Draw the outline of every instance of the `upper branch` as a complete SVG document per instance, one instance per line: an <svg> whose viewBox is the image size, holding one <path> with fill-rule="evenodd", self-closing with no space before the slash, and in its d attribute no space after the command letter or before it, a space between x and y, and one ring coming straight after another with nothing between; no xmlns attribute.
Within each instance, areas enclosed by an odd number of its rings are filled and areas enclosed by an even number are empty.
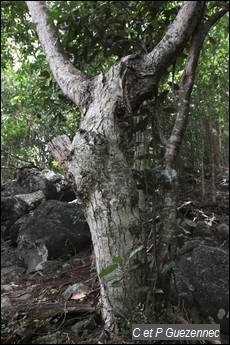
<svg viewBox="0 0 230 345"><path fill-rule="evenodd" d="M162 39L154 49L149 53L144 56L143 68L146 72L160 76L163 69L165 69L180 52L184 47L185 42L191 37L193 31L200 19L202 15L204 8L204 1L185 1L183 6L179 11L175 19L166 33Z"/></svg>
<svg viewBox="0 0 230 345"><path fill-rule="evenodd" d="M36 28L37 33L41 44L43 48L50 67L55 79L66 96L79 106L80 110L84 112L85 104L85 100L87 97L87 86L88 82L85 76L77 69L73 65L67 58L64 53L61 46L57 35L56 30L53 24L47 24L48 14L48 9L45 1L26 1L29 10Z"/></svg>
<svg viewBox="0 0 230 345"><path fill-rule="evenodd" d="M121 61L125 72L122 77L126 77L125 83L127 92L126 92L129 96L130 108L135 109L144 99L148 99L152 97L153 91L166 68L174 61L184 48L187 42L192 35L195 28L201 19L204 11L204 1L185 1L183 6L182 6L173 22L162 39L154 49L150 53L142 55L139 54L126 56ZM126 79L131 76L128 81Z"/></svg>
<svg viewBox="0 0 230 345"><path fill-rule="evenodd" d="M207 34L210 28L225 14L229 11L229 4L227 3L223 6L217 11L208 18L204 25L205 30L205 34Z"/></svg>

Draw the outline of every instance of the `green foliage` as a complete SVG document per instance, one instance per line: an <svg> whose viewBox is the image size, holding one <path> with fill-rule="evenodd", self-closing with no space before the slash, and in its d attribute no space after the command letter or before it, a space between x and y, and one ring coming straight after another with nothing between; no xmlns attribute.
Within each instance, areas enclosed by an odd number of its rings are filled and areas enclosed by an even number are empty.
<svg viewBox="0 0 230 345"><path fill-rule="evenodd" d="M209 125L216 129L219 136L219 142L221 151L220 156L221 165L227 166L229 162L229 151L228 147L229 137L229 116L228 112L229 92L229 28L229 19L227 14L218 21L216 25L212 27L206 39L200 56L198 69L193 92L190 110L190 120L181 151L182 164L199 167L202 153L202 142L204 142L205 150L205 155L204 159L206 164L210 164L211 158L210 139L210 135L206 136L201 124L201 120L205 119Z"/></svg>
<svg viewBox="0 0 230 345"><path fill-rule="evenodd" d="M80 111L64 97L52 76L39 43L25 3L16 1L2 1L1 25L2 33L2 78L2 146L4 150L2 160L4 168L3 172L6 177L11 175L9 169L23 165L29 161L39 166L58 168L52 162L47 150L48 141L59 134L68 134L72 140L80 120ZM181 2L155 1L49 1L50 13L47 23L54 23L59 33L60 40L67 55L76 67L90 77L105 71L121 57L140 51L149 52L155 47L175 17ZM180 153L181 165L200 165L201 149L204 134L200 124L202 116L212 121L220 136L222 165L228 163L228 83L228 16L224 16L211 30L205 42L200 58L190 109L190 123ZM176 97L178 97L180 81L188 51L186 47L168 69L159 82L157 101L159 126L167 139L171 132L177 113ZM152 121L152 106L142 104L139 112L140 118L132 132L148 132L151 138L147 153L139 157L139 161L148 159L159 165L163 164L164 149L157 137L153 135L151 127ZM207 3L207 11L206 16L210 16L220 4ZM164 177L170 181L175 176L165 170ZM208 153L209 142L207 137L205 144ZM206 157L207 163L211 157Z"/></svg>
<svg viewBox="0 0 230 345"><path fill-rule="evenodd" d="M171 259L170 259L166 261L164 265L162 270L162 274L165 274L172 269L175 265L175 261Z"/></svg>
<svg viewBox="0 0 230 345"><path fill-rule="evenodd" d="M54 22L59 31L67 54L76 67L81 70L89 76L91 76L108 69L115 61L123 56L140 51L150 51L155 46L162 36L163 32L175 17L178 8L178 4L169 4L165 1L153 1L155 2L143 1L140 2L134 1L56 1L53 2L48 23ZM161 32L157 29L161 26Z"/></svg>
<svg viewBox="0 0 230 345"><path fill-rule="evenodd" d="M19 69L10 67L2 71L1 79L2 85L2 114L1 123L2 129L1 133L2 153L2 159L3 167L12 168L24 165L28 165L28 162L32 162L37 166L45 168L53 168L58 171L60 169L50 157L47 150L47 143L55 136L65 133L73 138L80 118L80 114L77 108L66 99L60 92L56 84L48 71L41 71L42 67L39 61L39 59L30 64L22 63Z"/></svg>
<svg viewBox="0 0 230 345"><path fill-rule="evenodd" d="M132 250L132 251L129 257L129 260L137 255L137 253L139 253L142 249L143 251L144 246L143 245L139 245L141 246L138 246Z"/></svg>
<svg viewBox="0 0 230 345"><path fill-rule="evenodd" d="M155 164L156 165L152 165L149 169L142 170L144 171L139 171L135 169L132 169L133 175L135 179L137 184L137 188L142 190L150 195L155 193L155 189L165 184L172 183L177 176L177 172L173 169L169 168L168 169L164 169L161 165ZM140 156L136 158L134 162L137 162L137 158L141 160L145 158L147 156Z"/></svg>
<svg viewBox="0 0 230 345"><path fill-rule="evenodd" d="M112 259L112 263L107 266L103 269L101 271L99 274L99 278L101 279L101 283L104 284L108 284L110 281L111 287L122 287L123 285L123 281L125 278L131 271L139 269L146 269L146 266L142 264L140 260L138 260L137 255L138 253L144 249L144 245L139 245L133 249L125 263L123 258L119 257L115 257ZM148 287L142 286L141 287L137 286L135 290L142 292L146 292L148 289ZM114 271L115 274L111 275Z"/></svg>

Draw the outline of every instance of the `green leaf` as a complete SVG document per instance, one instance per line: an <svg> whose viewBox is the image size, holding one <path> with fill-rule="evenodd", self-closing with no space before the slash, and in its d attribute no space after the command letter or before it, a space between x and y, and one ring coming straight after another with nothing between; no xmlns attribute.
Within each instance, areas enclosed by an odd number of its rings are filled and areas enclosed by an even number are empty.
<svg viewBox="0 0 230 345"><path fill-rule="evenodd" d="M161 289L156 289L155 292L155 294L164 294L163 290Z"/></svg>
<svg viewBox="0 0 230 345"><path fill-rule="evenodd" d="M57 167L59 166L59 162L55 160L54 160L51 162L52 166Z"/></svg>
<svg viewBox="0 0 230 345"><path fill-rule="evenodd" d="M58 19L60 17L61 13L61 9L59 9L49 15L48 19L47 20L47 25L51 25L49 24L53 23L53 21Z"/></svg>
<svg viewBox="0 0 230 345"><path fill-rule="evenodd" d="M135 289L140 292L144 292L144 293L148 291L149 289L149 287L147 286L140 286Z"/></svg>
<svg viewBox="0 0 230 345"><path fill-rule="evenodd" d="M111 276L101 279L101 284L105 285L112 281L114 281L115 277L114 276Z"/></svg>
<svg viewBox="0 0 230 345"><path fill-rule="evenodd" d="M112 276L104 278L101 279L101 283L102 285L106 285L107 284L113 280L114 280L114 277Z"/></svg>
<svg viewBox="0 0 230 345"><path fill-rule="evenodd" d="M164 274L168 272L170 270L175 266L175 264L174 260L170 259L169 260L168 259L164 265L163 270L162 268L162 273Z"/></svg>
<svg viewBox="0 0 230 345"><path fill-rule="evenodd" d="M102 278L108 274L114 271L118 266L118 265L114 263L112 264L111 264L104 269L100 272L99 277Z"/></svg>
<svg viewBox="0 0 230 345"><path fill-rule="evenodd" d="M115 280L115 281L111 283L111 287L123 287L123 283L121 282L121 278L120 280Z"/></svg>
<svg viewBox="0 0 230 345"><path fill-rule="evenodd" d="M138 263L136 264L132 266L131 265L130 271L133 270L135 270L139 268L140 267L140 263Z"/></svg>
<svg viewBox="0 0 230 345"><path fill-rule="evenodd" d="M190 291L194 291L194 286L189 282L188 278L187 278L183 276L180 277L181 279L185 284Z"/></svg>
<svg viewBox="0 0 230 345"><path fill-rule="evenodd" d="M129 257L129 259L130 259L143 249L144 247L145 246L141 245L137 247L131 252L131 253Z"/></svg>
<svg viewBox="0 0 230 345"><path fill-rule="evenodd" d="M51 77L50 76L49 72L45 70L43 71L41 71L39 75L40 76L47 78Z"/></svg>
<svg viewBox="0 0 230 345"><path fill-rule="evenodd" d="M123 261L124 260L120 257L115 257L114 259L113 257L112 263L115 264L121 264Z"/></svg>

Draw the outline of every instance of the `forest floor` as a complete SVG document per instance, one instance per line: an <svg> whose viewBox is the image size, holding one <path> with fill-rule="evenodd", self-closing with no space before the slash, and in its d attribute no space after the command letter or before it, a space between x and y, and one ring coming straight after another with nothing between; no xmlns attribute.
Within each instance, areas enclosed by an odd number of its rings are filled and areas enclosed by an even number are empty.
<svg viewBox="0 0 230 345"><path fill-rule="evenodd" d="M22 274L12 281L2 281L2 290L6 292L11 301L11 306L2 316L2 344L52 344L77 344L132 343L127 334L121 335L112 340L105 339L100 315L99 288L96 271L92 258L92 247L68 259L51 261L44 270L31 274ZM183 181L180 191L178 203L178 207L190 220L204 220L214 227L222 223L229 224L229 211L228 206L229 202L228 189L219 182L216 186L216 203L212 202L212 189L211 178L205 180L205 187L208 192L205 197L201 197L201 186L196 181L198 177L191 173L190 180ZM68 287L77 283L83 283L86 288L83 292L63 298L63 294ZM71 327L79 321L84 321L79 333L74 332ZM55 336L51 341L50 335ZM226 243L224 249L228 249Z"/></svg>

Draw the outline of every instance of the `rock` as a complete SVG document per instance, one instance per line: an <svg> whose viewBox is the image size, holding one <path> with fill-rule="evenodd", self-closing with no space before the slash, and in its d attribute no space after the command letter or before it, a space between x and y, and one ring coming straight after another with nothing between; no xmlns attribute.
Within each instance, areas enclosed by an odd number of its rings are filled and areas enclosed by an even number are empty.
<svg viewBox="0 0 230 345"><path fill-rule="evenodd" d="M8 284L2 284L1 287L1 292L11 292L13 290L12 285Z"/></svg>
<svg viewBox="0 0 230 345"><path fill-rule="evenodd" d="M78 334L82 332L87 330L91 330L95 328L96 326L94 319L91 318L91 319L80 321L75 324L71 327L71 329L74 333Z"/></svg>
<svg viewBox="0 0 230 345"><path fill-rule="evenodd" d="M28 220L28 219L33 213L31 210L30 214L27 214L18 219L9 229L8 231L9 235L9 239L10 239L12 245L14 246L18 245L17 244L18 235L20 228L24 226Z"/></svg>
<svg viewBox="0 0 230 345"><path fill-rule="evenodd" d="M187 226L191 232L193 232L197 226L197 223L186 218L185 217L184 221Z"/></svg>
<svg viewBox="0 0 230 345"><path fill-rule="evenodd" d="M222 223L224 224L220 224L216 229L217 234L218 238L222 241L229 241L229 225Z"/></svg>
<svg viewBox="0 0 230 345"><path fill-rule="evenodd" d="M1 306L2 310L7 309L12 305L10 298L7 296L1 296Z"/></svg>
<svg viewBox="0 0 230 345"><path fill-rule="evenodd" d="M9 246L5 243L3 241L1 251L1 277L3 281L7 280L11 280L16 277L20 274L25 272L26 270L25 264L24 264L23 260L20 259L18 253L16 249Z"/></svg>
<svg viewBox="0 0 230 345"><path fill-rule="evenodd" d="M195 248L201 245L203 243L199 240L189 240L191 241L187 241L182 248L178 250L177 255L179 257L180 257L186 253L193 251L194 249Z"/></svg>
<svg viewBox="0 0 230 345"><path fill-rule="evenodd" d="M208 237L212 235L211 233L210 226L206 223L203 221L199 221L198 220L197 225L193 233L193 236L196 237Z"/></svg>
<svg viewBox="0 0 230 345"><path fill-rule="evenodd" d="M50 200L44 202L31 212L20 227L17 243L22 257L27 266L30 271L40 269L39 262L41 265L47 260L49 260L78 253L85 249L91 242L91 237L88 225L85 221L78 205L61 202L54 200Z"/></svg>
<svg viewBox="0 0 230 345"><path fill-rule="evenodd" d="M15 195L16 198L24 200L27 203L28 207L29 210L33 209L38 206L41 202L45 201L45 194L41 191L40 190L35 192L27 194L23 194Z"/></svg>
<svg viewBox="0 0 230 345"><path fill-rule="evenodd" d="M28 212L28 207L27 203L23 200L14 196L6 195L7 196L2 195L1 202L1 222L2 226L1 228L2 234L2 238L5 240L9 238L9 233L8 231L11 225L18 219L26 213Z"/></svg>
<svg viewBox="0 0 230 345"><path fill-rule="evenodd" d="M47 170L40 171L35 169L21 168L16 170L16 180L10 185L10 189L13 194L18 194L20 193L15 193L15 190L19 190L23 191L20 194L31 193L38 191L42 191L45 195L47 200L53 200L70 201L76 198L74 193L65 180L64 176L47 169Z"/></svg>
<svg viewBox="0 0 230 345"><path fill-rule="evenodd" d="M175 274L177 290L179 292L179 296L183 296L183 299L187 308L190 308L196 304L201 314L205 319L210 318L221 325L221 331L225 333L229 333L229 284L229 254L226 252L218 248L211 247L201 244L186 252L181 256L175 268ZM172 283L172 288L175 294L175 288Z"/></svg>
<svg viewBox="0 0 230 345"><path fill-rule="evenodd" d="M26 270L27 269L21 266L16 265L12 265L10 266L1 268L1 279L3 280L7 280L11 279L18 277L19 274L21 274L25 273Z"/></svg>
<svg viewBox="0 0 230 345"><path fill-rule="evenodd" d="M89 292L88 291L87 285L86 287L83 283L77 283L73 285L68 287L62 294L65 299L66 300L70 298L71 296L75 294L85 293Z"/></svg>
<svg viewBox="0 0 230 345"><path fill-rule="evenodd" d="M28 237L26 236L21 235L19 242L18 247L20 254L24 261L27 266L27 273L29 273L43 269L43 264L47 262L48 258L48 250L45 244L41 239L30 241Z"/></svg>

